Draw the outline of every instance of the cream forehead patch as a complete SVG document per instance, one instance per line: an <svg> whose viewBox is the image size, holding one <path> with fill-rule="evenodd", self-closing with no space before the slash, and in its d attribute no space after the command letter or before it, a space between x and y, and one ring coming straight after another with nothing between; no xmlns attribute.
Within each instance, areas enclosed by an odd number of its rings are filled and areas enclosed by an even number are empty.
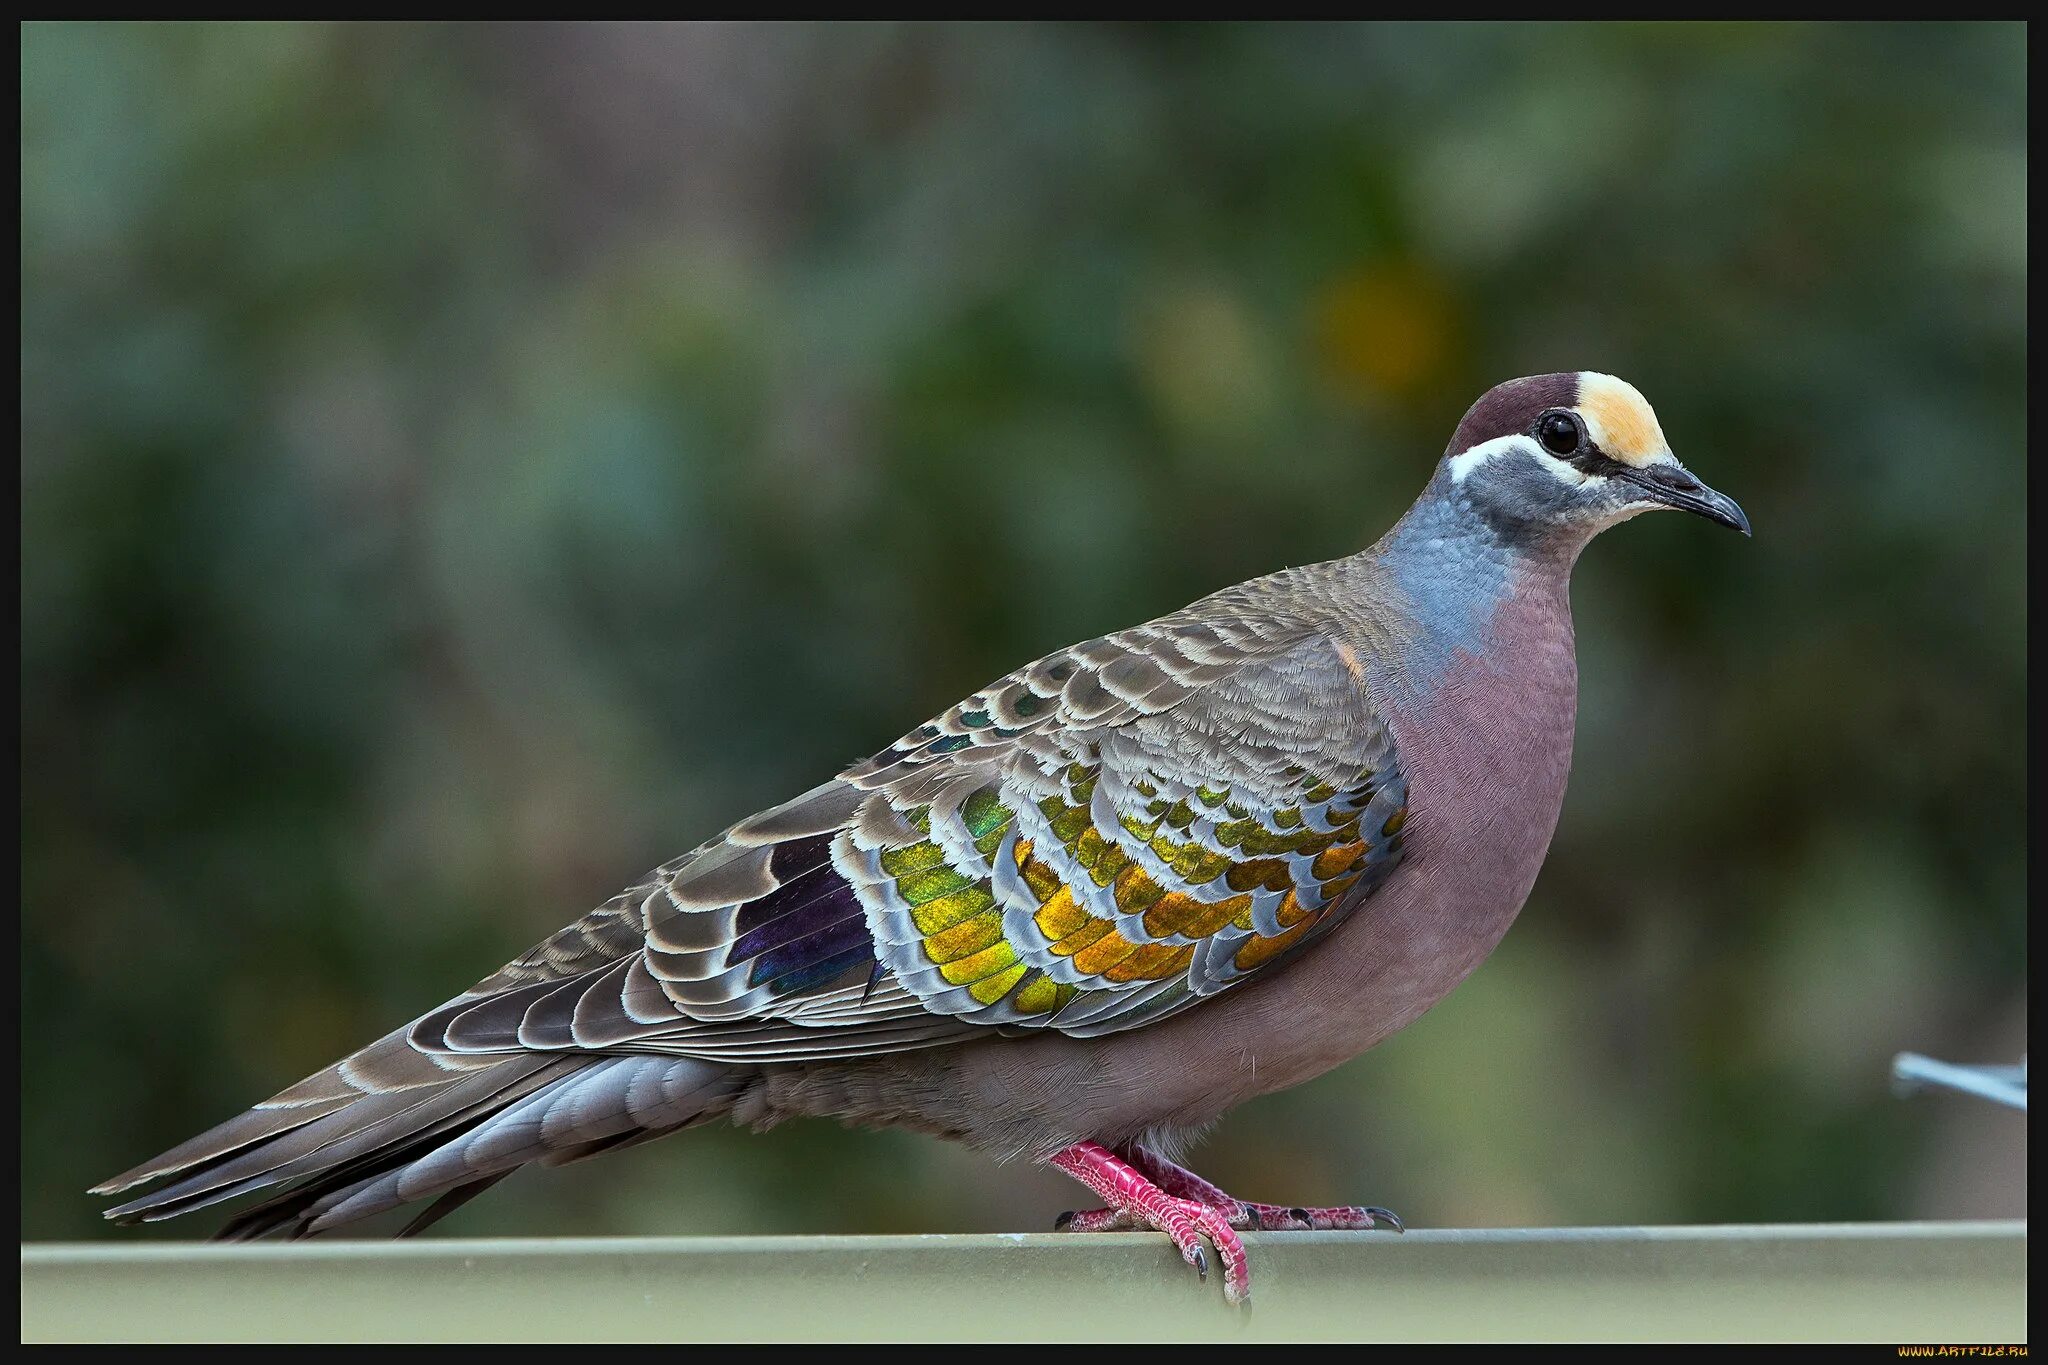
<svg viewBox="0 0 2048 1365"><path fill-rule="evenodd" d="M1652 408L1632 385L1611 375L1583 371L1579 377L1579 400L1576 406L1597 446L1610 457L1635 467L1672 461L1673 457Z"/></svg>

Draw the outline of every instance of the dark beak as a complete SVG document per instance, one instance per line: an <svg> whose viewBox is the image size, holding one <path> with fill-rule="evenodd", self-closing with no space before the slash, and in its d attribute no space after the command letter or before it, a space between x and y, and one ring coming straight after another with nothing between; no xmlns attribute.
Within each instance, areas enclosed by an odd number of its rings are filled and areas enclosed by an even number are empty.
<svg viewBox="0 0 2048 1365"><path fill-rule="evenodd" d="M1673 463L1626 469L1618 476L1638 487L1650 499L1662 505L1696 514L1748 536L1752 532L1747 516L1734 500L1705 485L1680 465Z"/></svg>

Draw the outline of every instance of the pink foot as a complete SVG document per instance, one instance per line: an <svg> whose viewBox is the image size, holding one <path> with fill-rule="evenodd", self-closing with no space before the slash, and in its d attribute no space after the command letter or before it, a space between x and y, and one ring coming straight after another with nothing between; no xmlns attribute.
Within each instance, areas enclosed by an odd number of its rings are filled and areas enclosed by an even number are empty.
<svg viewBox="0 0 2048 1365"><path fill-rule="evenodd" d="M1221 1208L1200 1200L1170 1195L1109 1149L1093 1141L1079 1143L1053 1154L1048 1160L1051 1165L1081 1182L1111 1207L1062 1218L1060 1227L1091 1232L1126 1226L1150 1227L1166 1234L1203 1279L1207 1277L1209 1259L1202 1240L1211 1243L1223 1268L1223 1289L1226 1302L1249 1307L1249 1272L1244 1246Z"/></svg>
<svg viewBox="0 0 2048 1365"><path fill-rule="evenodd" d="M1387 1225L1397 1232L1406 1231L1404 1222L1390 1210L1376 1206L1342 1206L1322 1208L1283 1206L1237 1200L1199 1175L1135 1144L1127 1153L1133 1165L1164 1190L1178 1197L1195 1199L1225 1211L1235 1229L1263 1231L1368 1230Z"/></svg>
<svg viewBox="0 0 2048 1365"><path fill-rule="evenodd" d="M1079 1180L1107 1201L1110 1207L1063 1214L1054 1226L1057 1231L1089 1232L1134 1230L1149 1227L1169 1233L1186 1258L1206 1277L1206 1261L1197 1239L1186 1243L1147 1209L1174 1205L1209 1234L1226 1266L1225 1295L1233 1303L1248 1302L1248 1268L1233 1280L1230 1273L1233 1255L1241 1268L1245 1262L1242 1243L1232 1235L1229 1251L1189 1209L1209 1214L1231 1231L1366 1230L1385 1227L1401 1233L1406 1225L1392 1211L1376 1206L1290 1207L1237 1200L1200 1176L1136 1144L1126 1148L1121 1155L1092 1142L1065 1149L1050 1159L1052 1165ZM1150 1191L1150 1204L1137 1192Z"/></svg>

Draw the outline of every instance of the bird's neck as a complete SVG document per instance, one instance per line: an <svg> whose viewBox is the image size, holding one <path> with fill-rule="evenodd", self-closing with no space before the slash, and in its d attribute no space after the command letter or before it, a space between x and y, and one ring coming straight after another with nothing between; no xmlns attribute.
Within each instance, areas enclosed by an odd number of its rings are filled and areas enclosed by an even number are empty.
<svg viewBox="0 0 2048 1365"><path fill-rule="evenodd" d="M1491 659L1508 640L1557 631L1568 641L1571 629L1568 595L1570 573L1586 537L1573 535L1539 537L1500 527L1484 515L1441 468L1429 488L1389 532L1356 559L1361 571L1370 573L1391 611L1383 623L1404 663L1391 687L1426 690L1461 660Z"/></svg>

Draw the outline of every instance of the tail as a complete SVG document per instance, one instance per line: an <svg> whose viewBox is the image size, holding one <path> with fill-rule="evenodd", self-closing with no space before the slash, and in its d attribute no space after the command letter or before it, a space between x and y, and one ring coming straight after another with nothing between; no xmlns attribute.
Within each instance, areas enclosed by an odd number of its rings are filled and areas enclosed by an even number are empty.
<svg viewBox="0 0 2048 1365"><path fill-rule="evenodd" d="M436 1198L399 1236L416 1234L527 1162L561 1164L670 1133L726 1112L740 1084L732 1067L691 1058L551 1052L460 1055L422 1053L408 1042L410 1027L401 1029L250 1110L93 1189L110 1196L171 1176L171 1182L105 1212L121 1224L161 1221L261 1189L274 1194L226 1223L218 1237L240 1241L278 1233L293 1238L323 1233L416 1200Z"/></svg>

